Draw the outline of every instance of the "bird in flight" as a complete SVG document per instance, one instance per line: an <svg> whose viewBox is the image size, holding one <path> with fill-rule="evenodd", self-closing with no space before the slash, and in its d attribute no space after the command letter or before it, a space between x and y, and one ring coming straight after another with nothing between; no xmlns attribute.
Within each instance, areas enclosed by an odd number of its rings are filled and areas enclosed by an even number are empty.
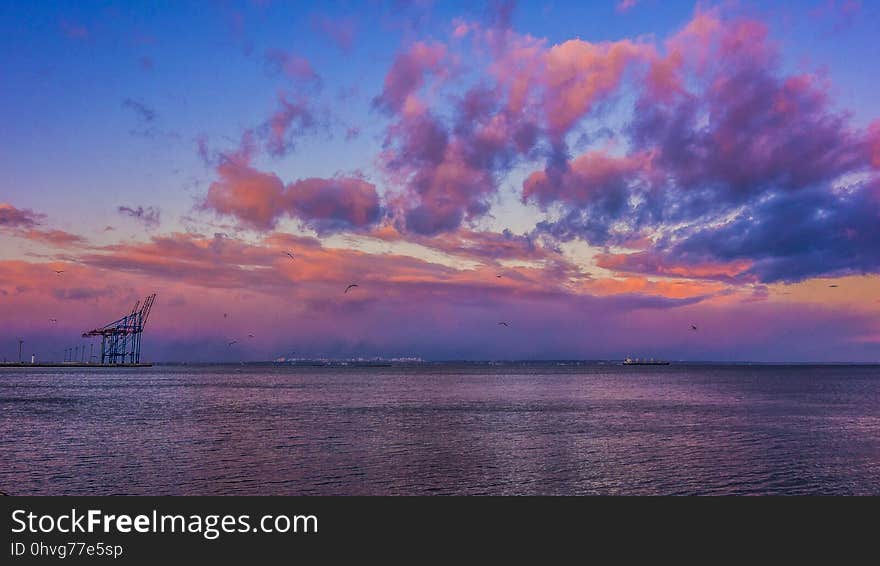
<svg viewBox="0 0 880 566"><path fill-rule="evenodd" d="M60 275L65 272L63 271L65 270L55 270L53 271L57 274L55 275Z"/></svg>
<svg viewBox="0 0 880 566"><path fill-rule="evenodd" d="M498 274L497 273L496 278L502 278L502 275L500 274Z"/></svg>
<svg viewBox="0 0 880 566"><path fill-rule="evenodd" d="M831 288L836 288L839 286L836 284L832 284L828 286Z"/></svg>
<svg viewBox="0 0 880 566"><path fill-rule="evenodd" d="M691 324L690 326L692 331L697 331L698 329L698 328L695 324Z"/></svg>
<svg viewBox="0 0 880 566"><path fill-rule="evenodd" d="M223 313L223 317L226 318L228 317L228 313Z"/></svg>
<svg viewBox="0 0 880 566"><path fill-rule="evenodd" d="M57 324L58 320L54 318L50 318L49 321L49 322L53 324Z"/></svg>
<svg viewBox="0 0 880 566"><path fill-rule="evenodd" d="M359 286L356 284L351 284L347 286L344 292L344 294L347 294L350 289L354 288Z"/></svg>
<svg viewBox="0 0 880 566"><path fill-rule="evenodd" d="M250 338L254 338L256 336L253 334L248 334L249 339Z"/></svg>
<svg viewBox="0 0 880 566"><path fill-rule="evenodd" d="M227 344L228 347L238 342L236 341L238 340L234 340L227 342Z"/></svg>
<svg viewBox="0 0 880 566"><path fill-rule="evenodd" d="M286 251L285 254L286 255L292 260L294 260L295 259L294 255L290 251Z"/></svg>
<svg viewBox="0 0 880 566"><path fill-rule="evenodd" d="M502 325L506 327L508 327L510 326L508 322L502 321L497 323L498 325Z"/></svg>

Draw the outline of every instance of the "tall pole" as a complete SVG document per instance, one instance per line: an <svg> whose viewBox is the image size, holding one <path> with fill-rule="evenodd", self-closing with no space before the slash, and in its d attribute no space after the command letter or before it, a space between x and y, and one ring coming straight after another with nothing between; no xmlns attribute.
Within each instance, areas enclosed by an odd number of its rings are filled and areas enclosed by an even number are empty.
<svg viewBox="0 0 880 566"><path fill-rule="evenodd" d="M22 346L24 341L22 338L18 338L19 345L18 354L19 359L19 363L22 363Z"/></svg>

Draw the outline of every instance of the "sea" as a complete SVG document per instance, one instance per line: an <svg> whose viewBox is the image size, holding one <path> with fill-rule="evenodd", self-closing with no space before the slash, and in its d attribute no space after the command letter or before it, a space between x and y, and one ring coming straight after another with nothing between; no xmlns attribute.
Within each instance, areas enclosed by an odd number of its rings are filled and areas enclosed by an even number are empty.
<svg viewBox="0 0 880 566"><path fill-rule="evenodd" d="M609 363L566 362L396 364L381 367L352 364L321 367L280 365L159 365L148 368L0 368L0 490L13 495L855 495L880 495L880 366L814 365L713 365L625 366Z"/></svg>

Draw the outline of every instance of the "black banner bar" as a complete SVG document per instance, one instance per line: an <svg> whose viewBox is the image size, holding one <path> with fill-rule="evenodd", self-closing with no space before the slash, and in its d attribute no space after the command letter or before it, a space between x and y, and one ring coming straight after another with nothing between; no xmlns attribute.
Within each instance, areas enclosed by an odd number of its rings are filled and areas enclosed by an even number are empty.
<svg viewBox="0 0 880 566"><path fill-rule="evenodd" d="M419 563L429 557L466 557L470 548L498 556L545 556L613 552L618 559L633 558L648 551L653 557L695 554L707 544L726 554L748 555L748 548L777 548L789 552L809 549L814 557L836 537L844 542L833 547L835 560L861 542L874 541L874 524L854 519L871 516L878 500L870 498L783 498L469 497L71 497L4 497L0 499L3 565L52 562L149 564L186 559L223 562L291 563L291 559L316 558L336 563L354 554L363 558L408 557Z"/></svg>

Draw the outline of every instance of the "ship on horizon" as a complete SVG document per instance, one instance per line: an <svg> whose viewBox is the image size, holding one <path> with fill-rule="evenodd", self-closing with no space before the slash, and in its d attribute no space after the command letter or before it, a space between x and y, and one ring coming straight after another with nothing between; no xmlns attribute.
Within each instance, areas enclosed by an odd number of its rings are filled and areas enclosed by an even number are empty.
<svg viewBox="0 0 880 566"><path fill-rule="evenodd" d="M654 358L644 359L626 357L622 363L622 365L670 365L670 361L660 360L655 360Z"/></svg>

